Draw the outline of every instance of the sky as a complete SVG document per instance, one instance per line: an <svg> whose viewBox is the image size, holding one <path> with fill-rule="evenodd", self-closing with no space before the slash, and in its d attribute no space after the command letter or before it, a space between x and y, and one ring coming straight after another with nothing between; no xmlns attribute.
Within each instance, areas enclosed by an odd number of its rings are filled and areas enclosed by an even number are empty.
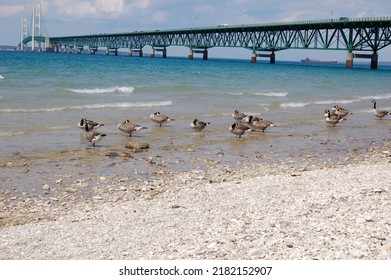
<svg viewBox="0 0 391 280"><path fill-rule="evenodd" d="M390 0L256 0L112 0L0 0L0 45L16 45L20 42L21 22L22 18L26 18L31 26L33 3L41 3L43 22L43 34L54 37L60 36L83 35L101 33L118 33L122 32L204 27L216 26L220 24L238 25L245 24L255 24L348 17L368 17L391 16L391 9ZM311 56L330 58L346 59L346 53L338 51L314 51L286 50L276 53L276 59L291 60ZM250 50L226 48L209 49L209 57L231 57L236 58L251 57ZM379 61L391 61L391 45L379 52ZM168 49L168 55L173 52L177 55L187 56L188 50L176 48Z"/></svg>

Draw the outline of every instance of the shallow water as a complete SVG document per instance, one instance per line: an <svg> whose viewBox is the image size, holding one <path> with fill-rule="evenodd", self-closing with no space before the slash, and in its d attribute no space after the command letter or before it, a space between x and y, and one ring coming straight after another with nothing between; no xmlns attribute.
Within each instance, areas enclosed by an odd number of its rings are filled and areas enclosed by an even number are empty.
<svg viewBox="0 0 391 280"><path fill-rule="evenodd" d="M42 183L55 181L55 174L72 173L74 178L85 176L89 173L94 173L127 177L146 177L161 169L174 171L208 167L207 161L218 161L226 165L232 166L241 161L272 163L282 160L301 161L305 158L320 162L332 159L341 159L354 150L362 151L375 144L380 145L391 138L391 116L379 121L372 114L372 99L376 99L378 107L391 110L391 67L380 65L378 70L370 70L367 64L349 70L342 65L327 66L305 65L294 62L278 62L274 65L261 62L252 64L247 61L219 60L188 60L184 58L142 58L119 56L7 52L0 52L0 76L0 154L4 163L0 184L2 189L15 188L28 191L38 187ZM273 121L275 126L264 132L251 132L239 138L229 132L228 128L235 121L231 116L235 109ZM108 135L93 149L89 143L80 142L81 131L76 125L83 117L104 123L98 130ZM353 113L335 127L331 127L324 122L324 110L335 105L347 108ZM133 154L130 158L104 156L111 151L116 151L121 155L127 151L123 147L129 141L141 141L150 143L150 149L146 152ZM117 130L117 124L128 119L149 128L129 137ZM157 111L169 115L176 120L160 127L149 119L149 115ZM194 132L189 126L195 117L211 123L204 131ZM22 163L32 159L36 166L26 173ZM158 164L152 165L146 160L151 156ZM14 160L20 163L13 166L9 162Z"/></svg>

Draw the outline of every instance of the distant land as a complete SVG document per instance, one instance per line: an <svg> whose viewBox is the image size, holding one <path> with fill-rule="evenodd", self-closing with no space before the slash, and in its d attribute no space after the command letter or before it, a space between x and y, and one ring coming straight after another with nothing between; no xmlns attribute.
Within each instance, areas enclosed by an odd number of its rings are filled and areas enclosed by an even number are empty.
<svg viewBox="0 0 391 280"><path fill-rule="evenodd" d="M15 50L16 46L4 45L0 45L0 50Z"/></svg>

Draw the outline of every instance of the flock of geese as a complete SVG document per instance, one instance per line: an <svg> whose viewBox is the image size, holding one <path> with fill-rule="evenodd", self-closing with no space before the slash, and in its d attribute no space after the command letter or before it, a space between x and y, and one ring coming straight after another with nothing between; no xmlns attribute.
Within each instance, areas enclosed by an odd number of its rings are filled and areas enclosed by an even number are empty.
<svg viewBox="0 0 391 280"><path fill-rule="evenodd" d="M337 105L335 105L331 110L327 109L325 111L325 121L329 124L333 125L334 126L345 119L346 115L353 114L346 109L341 107ZM389 111L381 109L377 109L376 102L375 100L372 100L373 106L373 112L374 116L380 119L380 120L387 115L391 114Z"/></svg>
<svg viewBox="0 0 391 280"><path fill-rule="evenodd" d="M264 119L235 110L232 116L237 122L234 123L228 128L231 133L240 137L244 134L250 131L261 131L263 132L270 127L276 126L271 121ZM82 118L77 126L85 131L81 136L81 139L90 142L93 146L104 138L107 134L98 132L95 129L105 125L104 124ZM346 109L335 105L331 110L327 109L324 111L325 122L334 126L345 119L347 115L352 114ZM136 123L127 120L117 125L118 129L122 132L129 135L131 137L133 133L147 128ZM150 115L150 119L161 126L167 122L174 121L176 120L159 112L156 112ZM190 127L196 131L201 131L211 123L202 121L196 118L193 122L190 123ZM373 106L373 112L374 116L380 119L380 120L387 115L391 115L391 112L381 109L377 109L375 100L372 100Z"/></svg>

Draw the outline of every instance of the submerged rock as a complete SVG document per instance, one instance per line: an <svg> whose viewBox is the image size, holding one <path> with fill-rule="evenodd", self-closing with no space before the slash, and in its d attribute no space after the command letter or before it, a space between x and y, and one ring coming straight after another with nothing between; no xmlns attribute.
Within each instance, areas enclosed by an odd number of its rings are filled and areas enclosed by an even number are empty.
<svg viewBox="0 0 391 280"><path fill-rule="evenodd" d="M129 142L125 147L134 151L135 152L140 152L148 149L149 148L149 144L145 142Z"/></svg>

